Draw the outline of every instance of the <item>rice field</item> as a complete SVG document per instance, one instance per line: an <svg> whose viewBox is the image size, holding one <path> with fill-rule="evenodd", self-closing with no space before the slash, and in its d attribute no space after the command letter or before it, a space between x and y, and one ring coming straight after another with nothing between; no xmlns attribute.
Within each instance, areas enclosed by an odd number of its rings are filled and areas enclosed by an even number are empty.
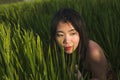
<svg viewBox="0 0 120 80"><path fill-rule="evenodd" d="M41 1L37 0L36 1L28 2L21 2L10 4L6 4L0 5L0 80L62 80L74 80L72 79L77 80L71 76L73 74L67 75L65 74L66 64L64 55L62 54L63 58L62 61L63 65L59 67L58 61L58 57L56 54L52 54L51 49L49 44L50 34L50 22L52 17L57 10L61 8L66 7L72 8L78 11L83 17L86 23L87 29L90 39L92 39L99 43L102 48L104 49L106 57L110 61L113 68L116 73L118 80L120 80L120 65L119 61L120 53L119 55L120 49L120 4L119 6L120 1L118 0L86 0L60 0L62 1L56 0L44 0L46 1L39 0ZM86 77L90 75L86 75L83 79L84 80L90 80Z"/></svg>

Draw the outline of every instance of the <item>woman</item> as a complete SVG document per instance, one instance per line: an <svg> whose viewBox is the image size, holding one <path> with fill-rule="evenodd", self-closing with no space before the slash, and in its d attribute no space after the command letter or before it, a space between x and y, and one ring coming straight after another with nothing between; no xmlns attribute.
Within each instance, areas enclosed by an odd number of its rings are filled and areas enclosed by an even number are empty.
<svg viewBox="0 0 120 80"><path fill-rule="evenodd" d="M75 69L76 67L78 71L77 72L78 79L82 78L81 77L81 72L83 69L88 71L90 73L91 77L92 80L108 80L108 76L109 75L107 75L110 69L108 71L108 67L110 68L107 62L106 58L102 49L95 41L88 39L88 37L85 30L85 23L79 13L72 9L67 8L65 9L60 9L54 16L51 23L51 46L54 47L53 45L56 45L59 52L60 54L60 47L62 47L64 51L65 55L70 56L73 54L76 54L76 60ZM109 80L115 80L115 78L113 79L111 75Z"/></svg>

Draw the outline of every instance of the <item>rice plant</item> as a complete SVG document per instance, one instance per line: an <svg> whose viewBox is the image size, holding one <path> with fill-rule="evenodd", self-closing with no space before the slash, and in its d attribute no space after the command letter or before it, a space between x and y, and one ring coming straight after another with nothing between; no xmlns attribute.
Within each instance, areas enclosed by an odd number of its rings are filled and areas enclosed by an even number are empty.
<svg viewBox="0 0 120 80"><path fill-rule="evenodd" d="M51 54L51 49L49 46L48 52L49 53L45 55L43 51L42 42L39 35L38 34L34 34L32 30L29 30L21 29L19 25L17 26L19 27L10 28L11 25L7 25L1 24L0 27L1 27L0 30L0 45L1 43L0 50L1 57L0 64L0 72L1 70L0 77L1 75L0 79L3 80L3 79L6 80L42 80L58 80L63 79L65 80L72 76L70 76L66 75L66 67L64 54L62 54L62 62L63 66L61 67L58 62L58 58L57 54L54 54L54 57L52 53ZM54 58L54 62L53 60Z"/></svg>

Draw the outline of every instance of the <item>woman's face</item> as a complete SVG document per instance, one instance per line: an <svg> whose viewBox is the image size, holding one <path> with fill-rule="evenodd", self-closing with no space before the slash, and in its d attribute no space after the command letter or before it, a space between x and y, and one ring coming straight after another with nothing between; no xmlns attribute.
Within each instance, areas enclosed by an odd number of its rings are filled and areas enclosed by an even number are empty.
<svg viewBox="0 0 120 80"><path fill-rule="evenodd" d="M67 23L63 22L59 22L58 27L57 25L57 29L56 32L57 30L56 35L56 40L58 45L61 46L62 46L62 47L67 54L71 54L74 50L75 52L75 50L78 46L80 39L79 34L75 29L70 22L65 22Z"/></svg>

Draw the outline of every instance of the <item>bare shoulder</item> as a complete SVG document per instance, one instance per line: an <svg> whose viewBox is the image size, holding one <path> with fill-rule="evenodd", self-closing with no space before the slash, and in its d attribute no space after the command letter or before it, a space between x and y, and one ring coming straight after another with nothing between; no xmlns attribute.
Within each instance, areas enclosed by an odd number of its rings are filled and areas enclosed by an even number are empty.
<svg viewBox="0 0 120 80"><path fill-rule="evenodd" d="M94 41L90 40L89 43L89 52L86 57L88 58L86 58L89 65L89 69L92 74L92 78L96 78L100 80L106 80L107 66L107 61L102 48L101 48L99 44Z"/></svg>
<svg viewBox="0 0 120 80"><path fill-rule="evenodd" d="M106 59L105 56L103 49L101 48L99 44L92 40L90 40L89 43L89 54L88 55L89 59L92 59L94 61L104 61Z"/></svg>
<svg viewBox="0 0 120 80"><path fill-rule="evenodd" d="M97 78L99 80L106 80L106 78L112 80L116 80L116 77L114 72L111 67L112 66L108 64L108 60L106 58L103 50L100 46L99 44L92 40L90 40L89 43L89 52L86 56L86 60L89 68L88 68L92 74L92 78Z"/></svg>

